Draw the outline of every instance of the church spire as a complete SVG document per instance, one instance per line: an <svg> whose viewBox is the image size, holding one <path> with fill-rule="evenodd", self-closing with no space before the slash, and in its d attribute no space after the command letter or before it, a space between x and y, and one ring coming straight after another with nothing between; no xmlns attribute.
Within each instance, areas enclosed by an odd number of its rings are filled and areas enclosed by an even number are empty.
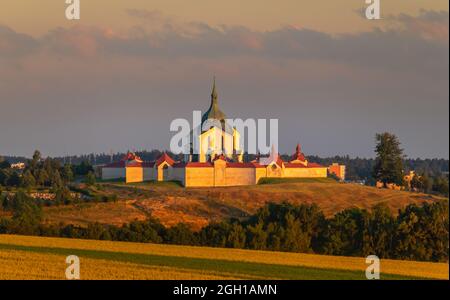
<svg viewBox="0 0 450 300"><path fill-rule="evenodd" d="M216 83L215 76L214 76L212 89L211 94L211 103L209 108L203 115L201 124L203 125L204 122L209 119L219 120L222 124L223 128L225 128L225 121L226 117L224 113L220 110L217 99L218 99L218 95L216 87Z"/></svg>
<svg viewBox="0 0 450 300"><path fill-rule="evenodd" d="M214 75L213 80L213 85L211 95L211 103L213 104L217 104L217 100L218 96L216 89L216 80Z"/></svg>
<svg viewBox="0 0 450 300"><path fill-rule="evenodd" d="M299 142L296 147L296 152L294 153L298 156L300 153L301 155L301 146Z"/></svg>

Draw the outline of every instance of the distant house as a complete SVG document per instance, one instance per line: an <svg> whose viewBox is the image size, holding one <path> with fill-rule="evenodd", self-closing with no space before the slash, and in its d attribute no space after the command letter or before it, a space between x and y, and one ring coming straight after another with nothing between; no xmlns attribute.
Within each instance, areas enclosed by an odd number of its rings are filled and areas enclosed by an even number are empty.
<svg viewBox="0 0 450 300"><path fill-rule="evenodd" d="M409 173L405 175L404 175L403 179L405 183L405 185L409 188L411 188L411 182L414 176L416 176L415 171L409 171ZM387 183L386 186L387 189L397 190L401 190L405 188L405 186L400 186L396 184L392 183ZM382 188L384 187L383 182L379 181L376 182L376 187L378 188Z"/></svg>
<svg viewBox="0 0 450 300"><path fill-rule="evenodd" d="M11 164L11 168L14 169L21 170L25 169L25 165L26 167L25 163L21 162L17 162L19 163L15 163Z"/></svg>
<svg viewBox="0 0 450 300"><path fill-rule="evenodd" d="M342 181L345 181L346 168L345 165L343 165L336 163L332 163L328 168L328 172L329 174L333 174Z"/></svg>

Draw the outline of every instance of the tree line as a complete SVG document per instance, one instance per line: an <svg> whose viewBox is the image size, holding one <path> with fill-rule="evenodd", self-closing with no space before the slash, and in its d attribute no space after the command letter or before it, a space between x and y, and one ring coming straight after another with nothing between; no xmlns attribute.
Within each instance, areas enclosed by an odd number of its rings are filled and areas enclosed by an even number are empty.
<svg viewBox="0 0 450 300"><path fill-rule="evenodd" d="M448 261L449 241L449 226L448 201L441 201L419 205L412 204L400 210L395 217L387 206L377 205L370 210L351 208L342 211L327 219L317 205L302 204L297 206L286 203L278 204L270 203L258 210L255 214L244 220L232 219L210 224L198 231L191 230L188 225L181 223L172 227L166 227L153 217L143 221L134 221L120 226L91 223L85 227L61 224L43 224L43 216L41 207L23 192L19 191L13 198L3 198L1 208L12 213L12 218L0 218L0 233L62 237L119 241L160 243L265 250L323 254L351 256L365 256L373 254L383 258L429 261Z"/></svg>
<svg viewBox="0 0 450 300"><path fill-rule="evenodd" d="M399 153L401 155L402 167L405 172L413 170L422 177L425 176L428 183L423 189L424 192L435 192L445 194L445 186L448 186L448 175L443 174L449 172L449 159L432 159L408 158ZM359 157L353 158L346 156L320 157L318 156L310 155L306 158L312 162L318 163L327 166L334 162L341 164L346 165L346 179L353 181L363 180L370 185L374 185L377 179L373 172L377 162L377 158L361 158ZM122 159L125 153L118 152L113 154L99 153L101 154L88 154L76 156L69 156L55 157L52 159L62 165L80 166L78 170L72 170L77 174L87 175L86 168L92 169L91 165L96 164L104 164ZM144 160L149 161L156 160L162 153L162 151L156 150L140 150L135 153ZM381 133L375 138L379 144L382 139L390 139L395 142L396 141L389 136L393 134ZM23 157L7 157L2 161L7 162L28 161ZM245 154L244 157L249 161L254 160L256 155ZM183 156L168 152L174 159L181 160ZM286 161L290 160L290 154L285 154L281 157ZM2 159L0 156L0 169L2 169L1 165ZM446 181L447 185L440 183ZM2 181L0 176L0 186Z"/></svg>
<svg viewBox="0 0 450 300"><path fill-rule="evenodd" d="M414 175L412 179L408 179L405 177L406 169L404 162L405 156L398 137L392 133L384 132L375 135L376 145L375 150L376 156L372 171L372 176L377 183L381 183L383 187L387 187L393 184L407 190L438 194L448 196L449 192L448 185L448 173L446 176L438 171L431 173L415 169ZM448 161L446 167L448 171Z"/></svg>
<svg viewBox="0 0 450 300"><path fill-rule="evenodd" d="M0 186L13 187L19 187L27 189L34 188L50 188L55 192L60 189L67 188L67 185L72 182L77 177L84 177L86 181L90 183L95 182L95 177L93 171L93 167L86 160L77 165L67 164L62 165L58 159L48 157L43 159L40 152L36 150L31 158L26 161L25 169L19 171L11 168L11 166L9 162L5 160L0 160Z"/></svg>

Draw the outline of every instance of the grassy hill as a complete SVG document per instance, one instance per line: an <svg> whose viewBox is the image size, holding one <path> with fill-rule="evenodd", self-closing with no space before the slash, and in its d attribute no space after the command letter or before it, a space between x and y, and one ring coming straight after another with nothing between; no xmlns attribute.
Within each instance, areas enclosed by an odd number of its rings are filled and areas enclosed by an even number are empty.
<svg viewBox="0 0 450 300"><path fill-rule="evenodd" d="M89 222L98 222L119 225L136 219L142 220L151 215L159 219L165 226L171 226L183 221L194 229L199 229L212 221L219 221L228 217L245 218L270 201L278 203L285 201L293 204L308 203L316 203L326 215L330 216L344 209L354 207L370 209L374 204L385 203L395 213L401 208L412 203L432 202L442 198L425 194L381 189L355 184L346 184L324 179L320 180L304 179L306 180L270 181L260 185L237 187L209 188L184 188L173 182L128 184L120 183L100 183L98 188L104 193L117 194L118 202L100 203L90 203L46 208L45 213L48 223L55 223L62 222L83 225Z"/></svg>
<svg viewBox="0 0 450 300"><path fill-rule="evenodd" d="M69 255L76 255L80 258L81 270L81 279L365 279L365 259L357 257L346 257L278 252L200 247L101 241L5 235L0 235L0 279L65 279L65 258ZM448 263L436 263L392 260L381 260L382 270L381 279L406 279L431 278L448 279Z"/></svg>

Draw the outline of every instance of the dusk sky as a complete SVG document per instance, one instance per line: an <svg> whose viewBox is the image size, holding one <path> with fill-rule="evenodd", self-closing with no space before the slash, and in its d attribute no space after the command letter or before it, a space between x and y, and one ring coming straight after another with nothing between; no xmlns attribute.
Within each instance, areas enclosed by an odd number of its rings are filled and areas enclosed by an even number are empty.
<svg viewBox="0 0 450 300"><path fill-rule="evenodd" d="M212 78L216 76L220 107L231 118L279 118L280 152L292 153L299 141L306 155L343 155L373 157L376 132L388 131L398 135L407 156L414 158L449 158L449 2L445 0L381 0L381 20L367 20L364 15L365 0L314 1L290 0L188 0L81 0L81 21L65 20L65 0L2 0L0 4L0 155L30 155L38 148L44 156L70 155L139 149L167 149L172 135L169 131L170 122L177 117L191 120L193 110L206 110L209 106Z"/></svg>

